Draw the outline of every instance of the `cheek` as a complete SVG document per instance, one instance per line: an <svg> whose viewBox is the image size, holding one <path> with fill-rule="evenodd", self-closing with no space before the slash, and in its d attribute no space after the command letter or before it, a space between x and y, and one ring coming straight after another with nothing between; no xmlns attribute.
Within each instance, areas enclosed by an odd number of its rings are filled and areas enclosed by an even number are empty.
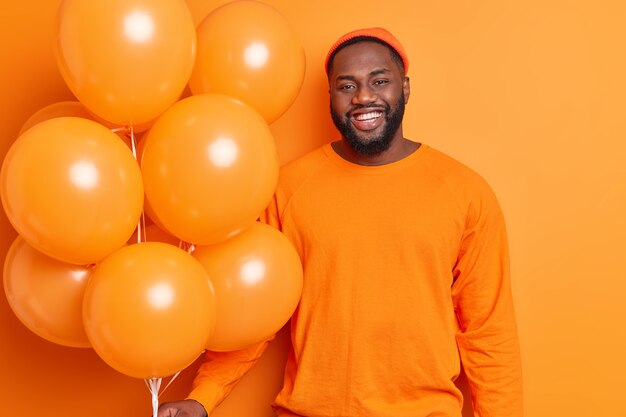
<svg viewBox="0 0 626 417"><path fill-rule="evenodd" d="M392 92L391 91L386 94L385 95L383 99L392 108L396 106L401 102L399 101L404 101L405 104L406 102L406 94L404 94L404 90L402 89L398 89Z"/></svg>
<svg viewBox="0 0 626 417"><path fill-rule="evenodd" d="M330 105L332 110L337 113L343 115L349 110L350 104L350 100L347 98L343 96L331 96Z"/></svg>

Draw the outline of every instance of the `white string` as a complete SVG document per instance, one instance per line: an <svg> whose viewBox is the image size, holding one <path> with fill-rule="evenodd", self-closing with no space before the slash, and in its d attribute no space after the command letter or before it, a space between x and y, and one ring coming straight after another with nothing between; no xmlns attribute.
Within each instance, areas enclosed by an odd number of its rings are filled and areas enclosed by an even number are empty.
<svg viewBox="0 0 626 417"><path fill-rule="evenodd" d="M131 148L133 155L137 161L137 151L136 147L134 134L134 130L132 125L130 125L129 128L130 134Z"/></svg>
<svg viewBox="0 0 626 417"><path fill-rule="evenodd" d="M177 377L180 373L182 371L180 371L178 372L172 376L170 380L167 384L163 389L160 394L163 394L172 383Z"/></svg>
<svg viewBox="0 0 626 417"><path fill-rule="evenodd" d="M144 210L142 210L140 218L138 222L137 229L137 243L141 243L147 241L147 236L145 236L145 214ZM131 150L134 157L137 162L139 162L137 156L137 150L136 141L134 133L134 128L132 124L131 125L121 129L127 129L130 137Z"/></svg>
<svg viewBox="0 0 626 417"><path fill-rule="evenodd" d="M159 396L159 391L162 379L160 378L151 378L145 381L151 394L153 414L153 417L157 417L158 412L159 400L158 402Z"/></svg>
<svg viewBox="0 0 626 417"><path fill-rule="evenodd" d="M167 389L177 377L180 373L180 371L173 375L167 384L162 391L160 389L162 381L162 378L155 378L143 379L151 395L152 406L153 412L153 417L157 417L159 405L159 396L164 393Z"/></svg>

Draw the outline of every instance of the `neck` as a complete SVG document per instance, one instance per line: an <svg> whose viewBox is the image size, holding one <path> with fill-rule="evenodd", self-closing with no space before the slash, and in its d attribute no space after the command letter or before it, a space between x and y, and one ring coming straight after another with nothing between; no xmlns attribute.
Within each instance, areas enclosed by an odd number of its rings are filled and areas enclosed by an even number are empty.
<svg viewBox="0 0 626 417"><path fill-rule="evenodd" d="M398 139L394 140L390 147L386 150L376 155L363 155L355 152L345 139L331 143L331 145L334 151L342 158L352 163L365 166L378 166L393 163L405 158L417 150L421 144L402 137Z"/></svg>

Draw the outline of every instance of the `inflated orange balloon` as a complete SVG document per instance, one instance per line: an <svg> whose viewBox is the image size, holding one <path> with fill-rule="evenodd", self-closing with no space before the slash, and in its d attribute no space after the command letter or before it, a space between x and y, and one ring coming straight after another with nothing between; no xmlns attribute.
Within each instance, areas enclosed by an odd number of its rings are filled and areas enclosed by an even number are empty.
<svg viewBox="0 0 626 417"><path fill-rule="evenodd" d="M214 245L197 247L193 255L204 266L214 285L217 303L217 317L215 330L207 346L209 350L220 351L236 350L261 341L275 333L289 320L299 301L303 283L302 268L298 254L285 236L270 226L258 222L238 235L224 242Z"/></svg>
<svg viewBox="0 0 626 417"><path fill-rule="evenodd" d="M299 92L304 78L305 68L305 56L303 48L296 33L284 16L271 6L257 1L242 0L230 2L210 12L198 26L198 51L196 61L189 85L193 94L206 93L219 93L232 96L245 102L254 108L270 123L279 118L292 104Z"/></svg>
<svg viewBox="0 0 626 417"><path fill-rule="evenodd" d="M58 117L80 117L93 120L93 116L86 108L83 104L77 101L63 101L61 102L53 103L42 108L29 117L23 125L18 135L19 136L31 127L43 121Z"/></svg>
<svg viewBox="0 0 626 417"><path fill-rule="evenodd" d="M4 288L10 307L24 325L39 336L51 342L70 347L91 347L84 330L82 315L82 302L87 282L91 272L91 268L66 263L50 258L34 249L19 236L14 241L7 254L4 265Z"/></svg>
<svg viewBox="0 0 626 417"><path fill-rule="evenodd" d="M203 94L185 98L174 105L157 120L145 139L141 164L146 196L149 203L151 218L168 232L187 242L198 244L212 244L224 240L251 225L267 205L274 191L278 176L278 162L275 143L268 126L262 117L249 106L231 97L213 94Z"/></svg>
<svg viewBox="0 0 626 417"><path fill-rule="evenodd" d="M24 132L10 148L5 158L0 176L0 192L5 211L11 224L30 245L49 256L62 261L77 264L87 264L97 262L125 244L134 231L142 211L143 199L143 184L138 164L125 144L113 133L105 127L93 121L75 117L62 117L43 121Z"/></svg>
<svg viewBox="0 0 626 417"><path fill-rule="evenodd" d="M22 127L18 135L19 136L31 127L43 121L59 117L80 117L95 121L103 125L112 131L126 143L131 148L131 136L129 128L116 125L105 120L92 113L81 103L77 101L63 101L48 105L39 110L29 117ZM153 121L141 125L133 126L133 130L136 143L140 143L141 132L145 131L152 125Z"/></svg>
<svg viewBox="0 0 626 417"><path fill-rule="evenodd" d="M74 94L88 109L104 119L118 125L140 125L154 119L178 99L186 86L194 64L196 49L196 35L192 17L184 0L64 0L58 10L56 34L56 51L57 63L63 78Z"/></svg>
<svg viewBox="0 0 626 417"><path fill-rule="evenodd" d="M159 242L147 242L127 246L117 251L97 265L85 291L83 314L86 333L96 353L109 365L121 373L138 378L159 378L174 374L191 364L203 351L214 327L215 313L215 298L210 279L198 261L186 252L171 245Z"/></svg>

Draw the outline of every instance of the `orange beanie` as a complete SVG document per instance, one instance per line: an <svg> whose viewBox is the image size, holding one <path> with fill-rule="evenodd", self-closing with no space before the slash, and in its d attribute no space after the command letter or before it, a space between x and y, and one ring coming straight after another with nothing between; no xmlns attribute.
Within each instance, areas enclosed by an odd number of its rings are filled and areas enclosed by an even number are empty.
<svg viewBox="0 0 626 417"><path fill-rule="evenodd" d="M360 29L347 33L342 36L332 45L327 54L325 62L325 70L328 75L328 65L332 55L339 48L346 42L357 37L368 37L377 39L385 43L394 50L396 51L401 58L403 62L405 74L407 73L409 64L408 58L404 49L397 38L394 37L390 32L383 28L376 27L372 28Z"/></svg>

